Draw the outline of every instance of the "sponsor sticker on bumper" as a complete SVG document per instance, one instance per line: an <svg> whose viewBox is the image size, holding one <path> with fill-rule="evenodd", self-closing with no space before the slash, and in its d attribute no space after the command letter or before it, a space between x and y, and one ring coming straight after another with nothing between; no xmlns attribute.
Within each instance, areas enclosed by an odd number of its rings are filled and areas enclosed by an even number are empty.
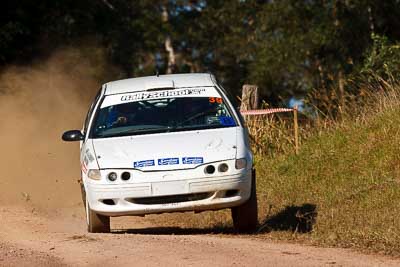
<svg viewBox="0 0 400 267"><path fill-rule="evenodd" d="M182 159L182 163L185 164L202 164L204 161L203 157L183 157Z"/></svg>
<svg viewBox="0 0 400 267"><path fill-rule="evenodd" d="M153 160L145 160L141 161L138 161L134 162L134 168L138 168L145 167L153 166L155 165L155 161Z"/></svg>
<svg viewBox="0 0 400 267"><path fill-rule="evenodd" d="M179 158L161 158L163 159L158 159L158 165L174 165L179 164Z"/></svg>

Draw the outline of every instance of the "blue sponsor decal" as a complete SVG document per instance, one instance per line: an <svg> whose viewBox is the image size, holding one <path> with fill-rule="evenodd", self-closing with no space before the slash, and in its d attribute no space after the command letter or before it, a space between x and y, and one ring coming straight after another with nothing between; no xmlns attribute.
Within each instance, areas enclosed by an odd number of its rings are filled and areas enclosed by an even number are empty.
<svg viewBox="0 0 400 267"><path fill-rule="evenodd" d="M161 158L163 159L158 159L158 165L174 165L179 164L179 158Z"/></svg>
<svg viewBox="0 0 400 267"><path fill-rule="evenodd" d="M134 162L134 168L138 168L145 167L153 166L155 165L155 161L153 160L142 160L144 161L140 161Z"/></svg>
<svg viewBox="0 0 400 267"><path fill-rule="evenodd" d="M232 117L224 116L220 116L219 119L220 123L225 126L234 126L236 125L234 119Z"/></svg>
<svg viewBox="0 0 400 267"><path fill-rule="evenodd" d="M182 163L185 164L202 164L204 161L203 157L183 157L182 159Z"/></svg>

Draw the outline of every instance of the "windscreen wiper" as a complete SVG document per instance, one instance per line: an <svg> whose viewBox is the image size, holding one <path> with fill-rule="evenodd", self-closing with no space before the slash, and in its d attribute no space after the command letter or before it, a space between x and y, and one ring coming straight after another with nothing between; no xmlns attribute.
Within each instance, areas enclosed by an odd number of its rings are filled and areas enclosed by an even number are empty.
<svg viewBox="0 0 400 267"><path fill-rule="evenodd" d="M169 127L157 128L147 128L131 129L108 135L98 136L101 137L114 137L130 135L134 135L146 133L157 133L168 132L174 127L171 127L167 126Z"/></svg>
<svg viewBox="0 0 400 267"><path fill-rule="evenodd" d="M178 127L183 125L187 122L189 122L199 117L203 117L202 116L214 113L216 112L213 110L207 110L196 114L195 114L181 122L176 125L175 127Z"/></svg>

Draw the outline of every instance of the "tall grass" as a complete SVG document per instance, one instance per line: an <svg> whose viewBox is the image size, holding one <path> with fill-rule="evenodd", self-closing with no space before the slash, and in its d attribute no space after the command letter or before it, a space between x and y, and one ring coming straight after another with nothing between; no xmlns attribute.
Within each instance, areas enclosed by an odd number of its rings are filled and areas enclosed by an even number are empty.
<svg viewBox="0 0 400 267"><path fill-rule="evenodd" d="M345 107L338 108L336 114L319 114L314 125L306 124L302 130L302 143L299 156L287 149L282 149L271 156L261 153L257 154L259 210L262 222L261 230L270 232L268 236L287 239L299 239L322 245L361 248L389 254L400 255L400 219L398 221L400 193L400 85L393 80L387 81L375 77L376 84L364 84L358 88L358 95L346 95ZM274 138L264 142L280 142L292 144L284 138L278 140L276 136L268 132L273 127L260 127L256 133L254 145L265 139ZM285 123L274 128L291 129ZM276 132L283 134L283 129ZM299 234L306 231L309 234Z"/></svg>
<svg viewBox="0 0 400 267"><path fill-rule="evenodd" d="M360 81L360 78L355 79L349 78L346 82L350 90L341 97L336 87L327 92L316 90L310 93L306 102L311 107L305 114L299 113L299 122L300 126L299 131L300 140L303 141L318 134L335 129L339 127L345 127L354 123L361 123L375 114L392 109L398 106L400 102L400 82L395 80L391 75L387 81L376 75L371 74L368 82ZM265 115L249 116L246 117L246 123L249 130L253 152L257 155L262 156L268 156L294 153L294 136L293 113L278 113Z"/></svg>
<svg viewBox="0 0 400 267"><path fill-rule="evenodd" d="M253 117L248 117L246 118L252 146L253 152L259 155L267 155L271 156L275 153L286 153L293 151L294 143L294 139L293 137L294 133L292 119L287 115L284 116L280 115L272 115L269 114L265 115L260 115Z"/></svg>

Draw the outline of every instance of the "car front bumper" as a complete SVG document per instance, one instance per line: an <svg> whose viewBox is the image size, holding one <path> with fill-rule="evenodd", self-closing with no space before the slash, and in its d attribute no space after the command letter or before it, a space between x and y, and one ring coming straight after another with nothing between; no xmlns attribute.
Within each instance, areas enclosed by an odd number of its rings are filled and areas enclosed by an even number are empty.
<svg viewBox="0 0 400 267"><path fill-rule="evenodd" d="M154 214L172 212L192 211L196 212L221 209L237 206L249 199L251 190L251 169L238 174L209 177L198 177L190 179L170 179L166 180L156 179L151 179L151 181L125 182L119 182L115 184L105 183L97 183L86 179L85 186L86 196L91 209L100 214L108 216L117 216Z"/></svg>

